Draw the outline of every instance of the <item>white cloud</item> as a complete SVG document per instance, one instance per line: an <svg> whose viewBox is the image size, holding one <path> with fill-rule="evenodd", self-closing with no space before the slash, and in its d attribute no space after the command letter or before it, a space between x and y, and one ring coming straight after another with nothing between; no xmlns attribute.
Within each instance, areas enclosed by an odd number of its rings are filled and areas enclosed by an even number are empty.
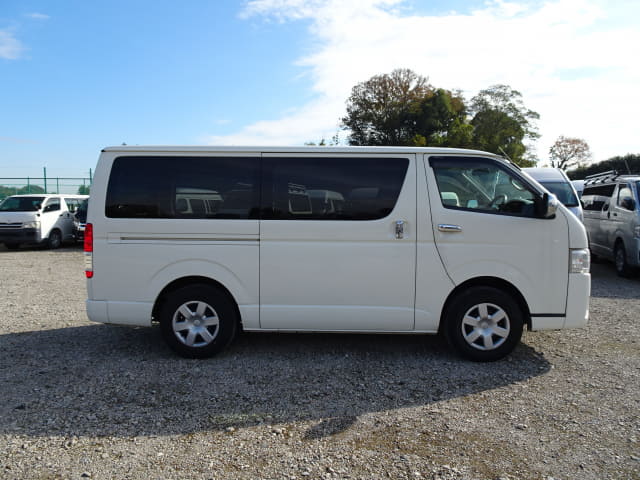
<svg viewBox="0 0 640 480"><path fill-rule="evenodd" d="M32 12L34 13L29 13L25 15L28 19L29 18L37 20L47 20L51 17L48 15L36 12Z"/></svg>
<svg viewBox="0 0 640 480"><path fill-rule="evenodd" d="M0 59L6 59L13 60L19 58L24 48L20 42L16 39L10 31L6 30L0 30Z"/></svg>
<svg viewBox="0 0 640 480"><path fill-rule="evenodd" d="M427 77L437 87L462 90L469 97L493 84L504 83L521 92L526 106L540 113L539 129L542 137L538 144L539 157L544 159L551 144L560 135L582 137L590 144L597 160L640 150L636 119L640 98L637 87L640 83L640 31L636 23L640 8L631 1L614 11L602 0L557 0L545 2L497 1L465 14L421 15L407 10L407 4L401 0L254 0L247 3L242 17L258 16L279 22L304 20L308 22L312 51L296 63L309 70L315 99L278 119L261 121L230 135L209 137L210 144L298 144L334 134L352 87L376 74L387 73L396 68L409 68Z"/></svg>

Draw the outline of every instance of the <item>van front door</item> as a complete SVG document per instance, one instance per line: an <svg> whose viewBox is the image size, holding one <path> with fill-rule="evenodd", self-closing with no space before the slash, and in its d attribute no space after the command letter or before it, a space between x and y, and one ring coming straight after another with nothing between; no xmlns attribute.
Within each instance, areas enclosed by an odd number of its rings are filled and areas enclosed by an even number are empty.
<svg viewBox="0 0 640 480"><path fill-rule="evenodd" d="M415 275L416 241L415 236L415 155L274 155L263 155L262 219L260 225L260 327L266 329L308 331L407 331L414 327Z"/></svg>
<svg viewBox="0 0 640 480"><path fill-rule="evenodd" d="M491 277L507 281L521 292L528 303L533 316L563 316L565 312L568 280L568 226L565 213L560 211L551 219L537 218L534 209L534 200L539 194L525 179L496 159L474 157L435 156L425 159L425 163L436 246L448 275L456 285L471 279L485 279Z"/></svg>

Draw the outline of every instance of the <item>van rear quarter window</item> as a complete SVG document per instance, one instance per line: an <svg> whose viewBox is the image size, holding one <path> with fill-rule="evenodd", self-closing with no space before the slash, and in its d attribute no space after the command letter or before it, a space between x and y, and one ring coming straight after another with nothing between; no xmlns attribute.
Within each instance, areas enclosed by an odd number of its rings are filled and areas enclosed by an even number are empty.
<svg viewBox="0 0 640 480"><path fill-rule="evenodd" d="M167 157L127 156L114 159L108 185L105 209L106 216L112 218L142 218L241 219L258 218L260 158L246 157L205 157L171 156Z"/></svg>
<svg viewBox="0 0 640 480"><path fill-rule="evenodd" d="M585 210L601 211L605 204L608 204L615 189L615 184L606 185L586 186L583 192L582 200Z"/></svg>
<svg viewBox="0 0 640 480"><path fill-rule="evenodd" d="M373 220L386 217L394 208L400 193L408 168L409 160L405 158L370 158L344 157L338 158L289 157L285 158L266 158L264 165L262 219L315 220Z"/></svg>

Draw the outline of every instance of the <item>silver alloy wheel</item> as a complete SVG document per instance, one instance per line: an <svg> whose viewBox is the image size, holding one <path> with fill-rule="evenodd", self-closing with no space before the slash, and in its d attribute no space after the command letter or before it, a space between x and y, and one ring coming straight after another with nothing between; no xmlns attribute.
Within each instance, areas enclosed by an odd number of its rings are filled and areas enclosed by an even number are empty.
<svg viewBox="0 0 640 480"><path fill-rule="evenodd" d="M215 339L219 332L219 318L215 310L208 303L201 301L190 301L181 305L175 312L172 319L172 324L173 332L180 342L189 347L203 347L208 345Z"/></svg>
<svg viewBox="0 0 640 480"><path fill-rule="evenodd" d="M470 308L464 315L461 325L462 335L466 342L472 347L482 351L494 350L504 343L509 336L510 332L510 322L507 313L499 306L489 303L481 303Z"/></svg>

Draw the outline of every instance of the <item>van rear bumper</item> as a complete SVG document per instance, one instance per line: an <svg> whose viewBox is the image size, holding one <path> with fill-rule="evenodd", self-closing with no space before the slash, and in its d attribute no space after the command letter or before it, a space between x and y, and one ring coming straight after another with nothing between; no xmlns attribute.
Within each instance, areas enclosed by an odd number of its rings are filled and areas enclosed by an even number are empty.
<svg viewBox="0 0 640 480"><path fill-rule="evenodd" d="M106 323L123 325L142 326L150 326L153 304L149 302L121 302L90 300L86 300L86 309L88 318L92 321L100 323Z"/></svg>

